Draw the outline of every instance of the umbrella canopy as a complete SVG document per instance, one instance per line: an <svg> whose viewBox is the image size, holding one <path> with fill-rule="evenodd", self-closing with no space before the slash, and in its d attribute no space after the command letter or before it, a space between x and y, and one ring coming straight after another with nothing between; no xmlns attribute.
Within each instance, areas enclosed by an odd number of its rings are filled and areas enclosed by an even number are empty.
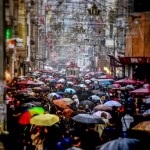
<svg viewBox="0 0 150 150"><path fill-rule="evenodd" d="M41 102L37 102L33 101L33 102L24 103L20 106L22 107L26 107L29 108L37 106L41 106L42 105Z"/></svg>
<svg viewBox="0 0 150 150"><path fill-rule="evenodd" d="M99 90L93 90L92 93L93 93L100 97L102 96L106 96L106 93L102 92Z"/></svg>
<svg viewBox="0 0 150 150"><path fill-rule="evenodd" d="M87 79L88 80L83 81L87 84L89 84L93 81Z"/></svg>
<svg viewBox="0 0 150 150"><path fill-rule="evenodd" d="M70 81L67 81L67 84L70 85L74 85L74 83Z"/></svg>
<svg viewBox="0 0 150 150"><path fill-rule="evenodd" d="M64 101L60 99L61 100L53 100L53 103L57 106L63 109L69 108L68 104Z"/></svg>
<svg viewBox="0 0 150 150"><path fill-rule="evenodd" d="M150 109L149 109L145 111L144 111L142 115L146 117L149 116L150 116Z"/></svg>
<svg viewBox="0 0 150 150"><path fill-rule="evenodd" d="M65 83L65 79L62 78L58 80L57 83Z"/></svg>
<svg viewBox="0 0 150 150"><path fill-rule="evenodd" d="M43 114L45 112L44 108L40 107L31 107L33 108L29 108L28 110L32 115L39 114Z"/></svg>
<svg viewBox="0 0 150 150"><path fill-rule="evenodd" d="M92 114L99 117L100 117L102 112L105 112L107 115L107 119L111 119L112 117L110 113L105 111L98 111Z"/></svg>
<svg viewBox="0 0 150 150"><path fill-rule="evenodd" d="M111 107L116 106L117 107L121 107L123 105L117 101L111 100L108 101L103 104Z"/></svg>
<svg viewBox="0 0 150 150"><path fill-rule="evenodd" d="M111 85L111 82L107 81L99 81L99 84L102 86L106 86Z"/></svg>
<svg viewBox="0 0 150 150"><path fill-rule="evenodd" d="M39 114L41 115L37 115L31 118L30 120L30 124L41 126L51 126L58 122L59 122L59 117L57 115L53 114Z"/></svg>
<svg viewBox="0 0 150 150"><path fill-rule="evenodd" d="M38 83L34 81L28 80L22 80L24 81L17 82L17 84L22 85L40 85L42 83Z"/></svg>
<svg viewBox="0 0 150 150"><path fill-rule="evenodd" d="M150 121L145 121L143 122L142 122L136 125L131 129L134 130L142 131L150 133Z"/></svg>
<svg viewBox="0 0 150 150"><path fill-rule="evenodd" d="M117 89L121 88L121 85L116 83L117 84L112 84L107 87L110 89L115 88L119 88Z"/></svg>
<svg viewBox="0 0 150 150"><path fill-rule="evenodd" d="M74 89L70 88L66 88L64 92L67 93L71 93L75 94L76 92Z"/></svg>
<svg viewBox="0 0 150 150"><path fill-rule="evenodd" d="M115 81L115 83L122 84L136 84L140 83L136 80L131 79L127 78L122 79L117 81Z"/></svg>
<svg viewBox="0 0 150 150"><path fill-rule="evenodd" d="M43 114L45 110L41 107L33 107L29 109L23 113L20 117L18 121L19 123L25 125L30 123L30 120L34 115Z"/></svg>
<svg viewBox="0 0 150 150"><path fill-rule="evenodd" d="M142 101L146 104L150 104L150 97L149 97L145 99Z"/></svg>
<svg viewBox="0 0 150 150"><path fill-rule="evenodd" d="M150 88L144 87L137 89L130 92L130 94L141 95L149 95L150 93Z"/></svg>
<svg viewBox="0 0 150 150"><path fill-rule="evenodd" d="M48 95L48 99L50 99L54 97L55 96L58 98L60 98L60 95L56 93L49 93Z"/></svg>
<svg viewBox="0 0 150 150"><path fill-rule="evenodd" d="M40 87L33 87L33 90L42 91L42 88Z"/></svg>
<svg viewBox="0 0 150 150"><path fill-rule="evenodd" d="M102 105L97 105L97 106L93 108L93 110L98 111L98 110L105 111L112 111L112 107L111 107L107 105L101 104Z"/></svg>
<svg viewBox="0 0 150 150"><path fill-rule="evenodd" d="M63 101L68 105L72 104L74 101L70 98L62 98L61 100Z"/></svg>
<svg viewBox="0 0 150 150"><path fill-rule="evenodd" d="M88 99L93 102L96 103L97 103L101 104L101 100L99 96L95 95L93 95L88 98Z"/></svg>
<svg viewBox="0 0 150 150"><path fill-rule="evenodd" d="M79 108L81 106L84 108L82 109L87 109L88 106L89 109L93 109L95 106L95 105L92 101L88 100L83 100L85 101L81 101L79 104Z"/></svg>
<svg viewBox="0 0 150 150"><path fill-rule="evenodd" d="M98 150L140 150L141 147L138 146L142 146L140 144L140 140L132 138L119 138L114 140L113 140L105 143L97 148L95 149Z"/></svg>
<svg viewBox="0 0 150 150"><path fill-rule="evenodd" d="M88 87L84 84L79 84L78 86L82 88L86 88Z"/></svg>
<svg viewBox="0 0 150 150"><path fill-rule="evenodd" d="M89 114L79 114L75 116L72 118L72 119L77 122L88 124L104 124L104 121L99 117Z"/></svg>
<svg viewBox="0 0 150 150"><path fill-rule="evenodd" d="M96 77L99 79L114 79L114 77L110 75L100 75Z"/></svg>

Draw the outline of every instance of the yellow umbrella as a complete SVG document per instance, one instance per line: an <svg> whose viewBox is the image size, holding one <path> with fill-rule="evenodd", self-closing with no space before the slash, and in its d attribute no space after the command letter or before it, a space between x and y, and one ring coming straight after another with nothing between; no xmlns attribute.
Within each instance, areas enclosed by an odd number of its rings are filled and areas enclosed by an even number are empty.
<svg viewBox="0 0 150 150"><path fill-rule="evenodd" d="M150 134L150 121L144 121L134 126L132 129L135 130L149 132Z"/></svg>
<svg viewBox="0 0 150 150"><path fill-rule="evenodd" d="M51 126L58 122L59 122L59 117L57 115L53 114L41 114L37 115L31 118L30 120L30 124L41 126Z"/></svg>

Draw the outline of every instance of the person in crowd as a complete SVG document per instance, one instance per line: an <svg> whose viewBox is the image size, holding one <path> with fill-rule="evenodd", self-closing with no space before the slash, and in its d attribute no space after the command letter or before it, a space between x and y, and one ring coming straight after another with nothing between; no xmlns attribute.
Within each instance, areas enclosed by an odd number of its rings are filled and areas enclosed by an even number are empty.
<svg viewBox="0 0 150 150"><path fill-rule="evenodd" d="M77 95L75 93L72 97L73 101L74 99L74 105L76 110L79 106L79 100Z"/></svg>
<svg viewBox="0 0 150 150"><path fill-rule="evenodd" d="M44 145L43 145L45 138L44 128L43 128L39 126L35 126L32 130L31 133L32 147L33 150L44 150Z"/></svg>
<svg viewBox="0 0 150 150"><path fill-rule="evenodd" d="M95 130L95 124L89 124L85 130L85 132L83 132L83 135L81 139L81 148L85 149L86 150L95 150L96 147L101 144L101 141L99 137L99 133L96 131ZM90 139L95 139L93 140Z"/></svg>
<svg viewBox="0 0 150 150"><path fill-rule="evenodd" d="M107 120L107 114L104 112L102 112L100 117L101 117L104 122L104 124L97 124L95 125L95 129L99 134L100 139L103 140L102 137L103 139L102 135L105 129L109 127L112 127L114 125L110 123L109 120L108 118Z"/></svg>
<svg viewBox="0 0 150 150"><path fill-rule="evenodd" d="M71 141L72 143L71 138L67 137L68 138L64 137L62 140L57 143L57 149L60 150L64 150L68 149L71 145Z"/></svg>
<svg viewBox="0 0 150 150"><path fill-rule="evenodd" d="M79 136L74 136L71 138L72 140L71 148L70 146L67 150L84 150L82 149L81 148L81 140Z"/></svg>
<svg viewBox="0 0 150 150"><path fill-rule="evenodd" d="M134 120L133 115L132 117L129 111L126 111L124 116L121 117L122 129L122 137L126 138L127 136L128 138L128 131L130 128L131 123L135 121Z"/></svg>

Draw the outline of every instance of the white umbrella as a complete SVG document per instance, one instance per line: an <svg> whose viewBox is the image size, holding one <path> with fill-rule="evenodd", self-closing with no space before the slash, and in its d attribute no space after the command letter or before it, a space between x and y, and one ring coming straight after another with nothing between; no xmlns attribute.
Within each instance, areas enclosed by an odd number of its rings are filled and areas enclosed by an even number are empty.
<svg viewBox="0 0 150 150"><path fill-rule="evenodd" d="M91 80L86 80L84 81L86 84L90 84L91 82Z"/></svg>
<svg viewBox="0 0 150 150"><path fill-rule="evenodd" d="M57 81L59 83L64 83L65 81L66 80L62 78Z"/></svg>
<svg viewBox="0 0 150 150"><path fill-rule="evenodd" d="M88 87L84 84L79 84L78 86L82 88L86 88Z"/></svg>
<svg viewBox="0 0 150 150"><path fill-rule="evenodd" d="M54 96L59 97L60 95L56 93L52 92L54 93L49 93L48 96L49 99L53 98Z"/></svg>
<svg viewBox="0 0 150 150"><path fill-rule="evenodd" d="M107 114L107 119L111 119L112 117L110 113L105 111L98 111L94 113L91 115L99 116L97 117L101 117L101 113L103 112Z"/></svg>
<svg viewBox="0 0 150 150"><path fill-rule="evenodd" d="M70 85L74 85L74 83L70 81L67 81L67 84Z"/></svg>

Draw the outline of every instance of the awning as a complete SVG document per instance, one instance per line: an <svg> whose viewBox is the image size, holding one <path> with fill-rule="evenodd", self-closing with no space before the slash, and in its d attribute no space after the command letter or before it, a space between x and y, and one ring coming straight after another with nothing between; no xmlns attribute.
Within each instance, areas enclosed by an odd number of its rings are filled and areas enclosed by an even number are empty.
<svg viewBox="0 0 150 150"><path fill-rule="evenodd" d="M120 62L125 65L136 64L150 64L150 57L118 57Z"/></svg>
<svg viewBox="0 0 150 150"><path fill-rule="evenodd" d="M110 57L110 65L113 66L118 67L122 67L122 63L116 58L112 55L108 55L110 54L107 55Z"/></svg>

